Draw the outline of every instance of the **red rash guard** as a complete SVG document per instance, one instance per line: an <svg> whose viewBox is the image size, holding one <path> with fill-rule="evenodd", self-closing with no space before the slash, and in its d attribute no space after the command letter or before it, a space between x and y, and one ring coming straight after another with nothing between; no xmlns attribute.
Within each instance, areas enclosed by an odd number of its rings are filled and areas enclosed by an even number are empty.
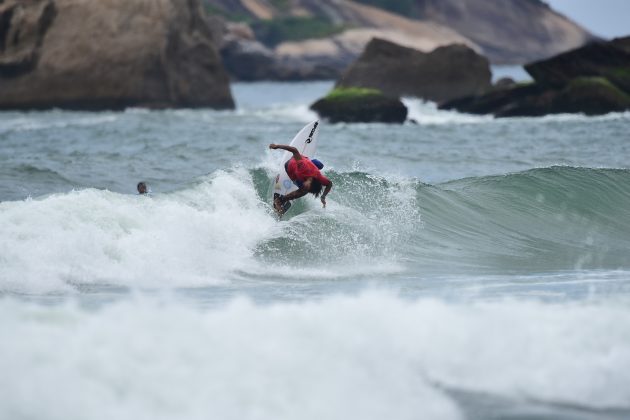
<svg viewBox="0 0 630 420"><path fill-rule="evenodd" d="M312 177L320 182L323 186L327 186L331 184L330 180L321 174L318 168L312 163L308 157L302 156L301 160L297 161L293 158L287 162L287 173L292 180L300 184L304 182L308 177Z"/></svg>

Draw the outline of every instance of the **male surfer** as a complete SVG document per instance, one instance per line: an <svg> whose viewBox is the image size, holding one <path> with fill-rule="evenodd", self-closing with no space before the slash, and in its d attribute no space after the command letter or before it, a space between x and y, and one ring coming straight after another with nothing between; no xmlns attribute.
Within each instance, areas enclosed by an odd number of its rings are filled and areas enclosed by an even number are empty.
<svg viewBox="0 0 630 420"><path fill-rule="evenodd" d="M294 156L284 164L286 172L289 177L299 189L290 193L285 196L280 196L274 200L274 208L280 212L286 202L302 197L310 192L316 197L320 197L323 207L326 207L326 197L332 188L332 182L322 174L319 169L323 168L323 164L315 159L311 161L308 157L301 155L295 147L284 145L270 144L269 148L274 150L279 149L289 151ZM325 186L324 192L321 194L322 186Z"/></svg>

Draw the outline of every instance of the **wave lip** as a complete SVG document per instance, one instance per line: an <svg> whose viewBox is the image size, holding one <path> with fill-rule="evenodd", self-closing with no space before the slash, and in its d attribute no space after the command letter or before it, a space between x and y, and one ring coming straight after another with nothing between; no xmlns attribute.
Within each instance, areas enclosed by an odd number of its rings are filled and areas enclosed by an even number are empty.
<svg viewBox="0 0 630 420"><path fill-rule="evenodd" d="M128 287L196 287L241 279L284 278L286 271L305 279L381 278L391 276L457 275L547 273L575 270L630 270L626 252L630 247L630 170L552 167L505 175L469 178L431 186L416 180L358 172L327 171L336 186L325 211L312 196L302 199L280 223L274 218L270 205L271 186L269 168L220 170L178 191L146 198L92 189L52 195L33 200L0 203L0 290L38 293L71 289L83 285L106 284Z"/></svg>

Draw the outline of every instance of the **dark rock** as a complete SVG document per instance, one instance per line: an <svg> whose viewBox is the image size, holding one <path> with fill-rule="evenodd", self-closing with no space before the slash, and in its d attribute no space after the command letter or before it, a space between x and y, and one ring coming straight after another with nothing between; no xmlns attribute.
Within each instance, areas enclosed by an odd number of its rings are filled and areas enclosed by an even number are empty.
<svg viewBox="0 0 630 420"><path fill-rule="evenodd" d="M4 0L0 7L0 109L42 109L54 107L70 109L121 109L127 107L199 107L230 108L234 106L228 79L213 41L213 29L208 22L198 0L94 0L88 1L60 0Z"/></svg>
<svg viewBox="0 0 630 420"><path fill-rule="evenodd" d="M277 72L276 58L272 51L257 41L244 39L235 39L225 42L221 50L221 56L226 69L234 79L246 81L265 80L275 79Z"/></svg>
<svg viewBox="0 0 630 420"><path fill-rule="evenodd" d="M504 77L500 79L493 85L493 89L505 89L514 87L517 83L512 78L508 77Z"/></svg>
<svg viewBox="0 0 630 420"><path fill-rule="evenodd" d="M312 104L310 108L318 113L321 117L333 122L371 122L402 123L406 120L407 114L407 109L403 103L398 99L389 97L374 89L342 88L337 88L331 92L328 96L319 100Z"/></svg>
<svg viewBox="0 0 630 420"><path fill-rule="evenodd" d="M564 89L560 91L554 102L554 110L563 113L584 113L588 115L598 115L613 112L619 112L630 109L630 95L624 92L608 80L601 77L580 77L572 80Z"/></svg>
<svg viewBox="0 0 630 420"><path fill-rule="evenodd" d="M630 37L626 37L607 42L596 42L580 48L567 52L546 60L529 64L524 67L535 81L544 85L560 87L567 85L572 79L584 76L588 77L597 76L604 77L626 92L630 92Z"/></svg>
<svg viewBox="0 0 630 420"><path fill-rule="evenodd" d="M598 115L630 109L630 37L613 40L607 43L595 43L541 62L530 64L525 67L535 80L532 84L503 89L497 89L485 95L462 98L443 104L441 109L454 109L464 112L479 114L493 114L498 117L521 116L538 116L562 113L583 113L589 115Z"/></svg>
<svg viewBox="0 0 630 420"><path fill-rule="evenodd" d="M335 78L342 72L338 67L331 66L327 57L317 57L313 59L309 59L280 56L256 39L252 30L247 24L226 23L223 27L224 32L222 38L220 51L223 62L232 79L244 81L269 80L282 81L315 80L330 80Z"/></svg>
<svg viewBox="0 0 630 420"><path fill-rule="evenodd" d="M249 40L237 39L224 42L221 52L223 62L228 72L234 80L249 81L267 80L282 81L325 80L331 80L339 75L340 69L326 62L320 62L316 60L302 60L280 57L256 40Z"/></svg>
<svg viewBox="0 0 630 420"><path fill-rule="evenodd" d="M337 85L343 87L365 87L378 89L390 96L413 96L437 102L447 101L456 98L481 94L491 89L491 73L488 60L478 54L467 46L461 45L452 45L438 48L430 53L425 53L381 39L373 39L359 58L342 76Z"/></svg>
<svg viewBox="0 0 630 420"><path fill-rule="evenodd" d="M585 78L574 79L564 88L545 87L535 83L517 86L513 88L494 91L485 95L460 99L443 104L440 109L451 109L474 114L493 114L498 117L535 116L542 116L550 114L573 113L583 113L589 115L600 115L612 112L618 112L630 109L630 96L622 91L604 78Z"/></svg>
<svg viewBox="0 0 630 420"><path fill-rule="evenodd" d="M455 110L467 113L484 115L485 114L494 114L498 116L512 114L516 108L523 106L542 93L542 91L538 85L532 84L518 85L511 88L495 90L484 95L461 98L441 104L440 109Z"/></svg>

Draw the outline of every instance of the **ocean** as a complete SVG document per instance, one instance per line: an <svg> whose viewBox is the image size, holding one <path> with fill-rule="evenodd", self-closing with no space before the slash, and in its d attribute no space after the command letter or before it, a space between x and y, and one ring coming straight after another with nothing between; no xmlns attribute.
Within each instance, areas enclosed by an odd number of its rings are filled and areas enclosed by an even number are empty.
<svg viewBox="0 0 630 420"><path fill-rule="evenodd" d="M288 143L302 126L316 118L307 105L328 91L333 83L234 83L235 111L130 109L123 112L0 112L0 419L76 420L235 419L629 419L630 407L630 113L590 117L571 115L498 120L437 110L434 104L406 98L411 120L403 125L321 123L318 156L334 186L325 209L312 197L302 198L280 222L270 206L271 182L282 152L268 150L268 143ZM139 181L147 182L152 194L140 197L134 189Z"/></svg>

